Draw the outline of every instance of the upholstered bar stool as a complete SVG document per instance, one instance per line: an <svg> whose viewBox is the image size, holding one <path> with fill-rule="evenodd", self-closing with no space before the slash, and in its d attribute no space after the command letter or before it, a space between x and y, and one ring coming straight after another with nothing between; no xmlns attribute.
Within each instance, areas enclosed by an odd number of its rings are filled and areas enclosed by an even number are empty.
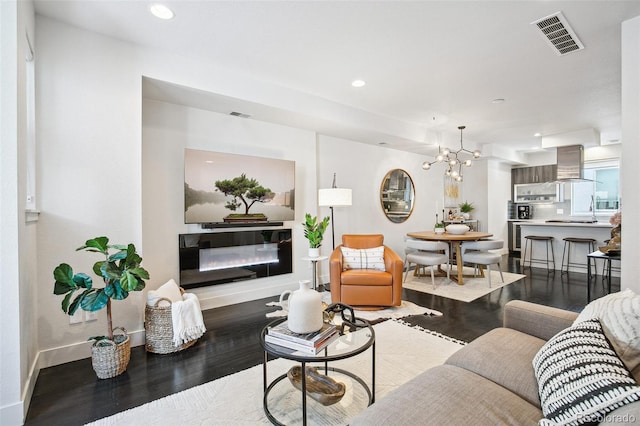
<svg viewBox="0 0 640 426"><path fill-rule="evenodd" d="M529 267L532 268L532 262L545 263L547 267L547 271L550 272L549 267L550 263L554 264L553 265L553 271L555 271L555 258L553 244L554 237L550 236L541 236L529 235L524 237L526 241L523 256L523 260L522 264L523 268L526 267L527 257L527 248L529 249L528 254ZM533 258L533 247L535 242L544 242L546 245L546 258ZM551 260L549 257L549 245L551 248Z"/></svg>
<svg viewBox="0 0 640 426"><path fill-rule="evenodd" d="M565 237L567 238L563 238L564 243L562 260L561 267L561 273L567 272L568 274L570 266L586 268L587 266L586 259L586 255L596 250L596 240L591 238ZM584 258L584 262L571 262L571 249L574 244L581 245L585 245L587 251ZM597 275L597 269L594 261L594 267L596 271L595 275ZM565 252L567 261L565 262ZM564 269L566 264L566 272Z"/></svg>

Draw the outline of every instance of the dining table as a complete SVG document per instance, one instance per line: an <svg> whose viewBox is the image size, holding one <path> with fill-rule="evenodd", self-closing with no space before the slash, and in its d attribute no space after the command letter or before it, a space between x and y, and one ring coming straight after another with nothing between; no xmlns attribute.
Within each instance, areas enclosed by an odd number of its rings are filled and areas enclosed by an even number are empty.
<svg viewBox="0 0 640 426"><path fill-rule="evenodd" d="M452 253L455 249L457 273L456 276L452 276L450 277L460 285L464 285L463 262L461 251L461 244L465 241L475 241L492 237L494 234L483 232L471 231L461 234L455 234L447 232L441 233L437 233L433 231L419 231L417 232L408 232L406 236L417 239L431 241L439 241L448 242L452 248Z"/></svg>

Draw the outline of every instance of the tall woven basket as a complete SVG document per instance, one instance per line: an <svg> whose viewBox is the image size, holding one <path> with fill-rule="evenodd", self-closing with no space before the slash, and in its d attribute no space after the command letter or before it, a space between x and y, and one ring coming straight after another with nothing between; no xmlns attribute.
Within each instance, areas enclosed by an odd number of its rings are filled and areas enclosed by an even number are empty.
<svg viewBox="0 0 640 426"><path fill-rule="evenodd" d="M114 341L106 339L97 341L92 345L92 362L93 368L96 373L98 378L103 379L111 378L121 374L126 371L130 358L130 339L126 331L123 327L116 327L113 331L121 330L123 334L118 335L114 335Z"/></svg>
<svg viewBox="0 0 640 426"><path fill-rule="evenodd" d="M171 303L170 299L163 298L159 298L153 306L146 305L145 310L145 329L146 351L159 354L167 354L181 351L192 346L196 343L197 339L184 343L178 346L174 346L173 341L173 324L172 319L171 306L158 306L159 302L164 301Z"/></svg>

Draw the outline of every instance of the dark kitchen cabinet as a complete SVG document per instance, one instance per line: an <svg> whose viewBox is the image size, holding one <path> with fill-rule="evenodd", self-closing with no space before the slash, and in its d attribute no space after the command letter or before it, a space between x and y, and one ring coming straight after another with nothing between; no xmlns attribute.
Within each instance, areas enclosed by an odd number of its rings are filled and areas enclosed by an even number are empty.
<svg viewBox="0 0 640 426"><path fill-rule="evenodd" d="M545 165L541 166L525 167L512 169L512 185L518 184L551 182L557 180L557 165Z"/></svg>

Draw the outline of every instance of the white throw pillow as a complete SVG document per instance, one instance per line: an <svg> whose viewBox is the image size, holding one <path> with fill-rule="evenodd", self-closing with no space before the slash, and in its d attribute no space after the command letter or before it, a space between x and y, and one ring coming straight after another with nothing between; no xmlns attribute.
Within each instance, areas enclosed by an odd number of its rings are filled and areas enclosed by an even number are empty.
<svg viewBox="0 0 640 426"><path fill-rule="evenodd" d="M630 370L636 381L640 383L640 295L635 294L632 290L628 289L622 292L613 293L593 301L587 305L579 315L573 324L595 318L599 319L605 334L612 344L616 352L626 366Z"/></svg>
<svg viewBox="0 0 640 426"><path fill-rule="evenodd" d="M533 359L533 367L538 385L541 407L545 418L539 425L575 425L596 422L610 412L621 406L640 400L640 389L613 349L597 319L593 319L578 323L560 332L546 342Z"/></svg>
<svg viewBox="0 0 640 426"><path fill-rule="evenodd" d="M161 298L165 298L170 300L172 304L177 301L182 301L183 299L180 289L174 279L170 279L167 283L164 284L156 290L150 290L147 294L147 305L154 306L157 300ZM170 304L165 301L161 301L158 306L169 306Z"/></svg>
<svg viewBox="0 0 640 426"><path fill-rule="evenodd" d="M364 249L356 249L345 247L341 247L343 258L343 270L358 269L370 269L384 271L386 270L384 260L384 246L379 246L379 247Z"/></svg>

